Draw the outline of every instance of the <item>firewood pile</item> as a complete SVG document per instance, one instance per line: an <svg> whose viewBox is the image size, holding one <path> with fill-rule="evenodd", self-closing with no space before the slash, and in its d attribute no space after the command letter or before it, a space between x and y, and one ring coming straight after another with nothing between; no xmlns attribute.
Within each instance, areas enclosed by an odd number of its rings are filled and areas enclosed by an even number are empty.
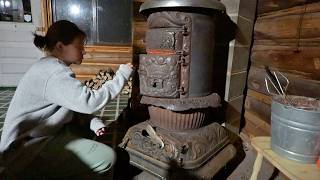
<svg viewBox="0 0 320 180"><path fill-rule="evenodd" d="M115 74L113 70L110 68L107 69L98 71L100 72L96 74L95 77L89 80L84 81L84 84L88 87L94 90L96 90L100 88L104 83L110 80L112 80ZM126 83L121 93L122 94L130 94L132 90L132 78L130 77L129 81Z"/></svg>

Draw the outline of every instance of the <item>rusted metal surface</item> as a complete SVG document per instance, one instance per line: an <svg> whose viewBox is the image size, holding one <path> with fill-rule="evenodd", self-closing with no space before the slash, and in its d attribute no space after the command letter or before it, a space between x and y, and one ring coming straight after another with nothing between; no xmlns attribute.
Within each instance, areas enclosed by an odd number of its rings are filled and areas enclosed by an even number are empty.
<svg viewBox="0 0 320 180"><path fill-rule="evenodd" d="M299 96L288 95L285 99L281 96L273 96L273 100L286 106L288 106L288 108L294 108L309 111L316 111L320 112L320 99L318 98L319 99L309 97ZM288 101L289 99L289 103Z"/></svg>
<svg viewBox="0 0 320 180"><path fill-rule="evenodd" d="M140 67L139 71L140 81L140 94L147 95L157 97L178 97L179 93L178 89L180 88L179 81L180 81L179 74L180 74L179 56L176 55L172 56L144 55L140 55Z"/></svg>
<svg viewBox="0 0 320 180"><path fill-rule="evenodd" d="M211 95L203 97L199 97L180 99L159 98L157 98L145 96L142 97L140 103L150 105L166 108L166 109L174 111L184 111L192 109L208 108L209 107L216 108L220 106L221 104L221 100L219 95L215 93L211 94Z"/></svg>
<svg viewBox="0 0 320 180"><path fill-rule="evenodd" d="M139 152L133 149L128 148L126 149L129 153L130 159L130 163L134 166L138 167L144 171L140 175L139 173L138 179L161 180L179 179L179 177L186 177L186 171L182 170L181 169L154 159ZM194 169L188 172L188 175L194 179L211 180L217 172L227 164L231 159L235 157L236 153L236 150L234 146L229 144L219 152L202 166L196 169ZM190 179L190 177L187 178Z"/></svg>
<svg viewBox="0 0 320 180"><path fill-rule="evenodd" d="M180 82L180 90L179 88L180 94L180 98L185 98L190 96L190 73L191 53L191 45L192 25L192 18L188 15L184 14L185 17L183 18L185 22L186 23L182 26L183 32L183 45L182 50L176 52L181 55L180 56L181 71Z"/></svg>
<svg viewBox="0 0 320 180"><path fill-rule="evenodd" d="M147 53L152 54L162 54L162 53L166 54L165 50L167 50L167 52L171 52L172 54L176 54L175 50L176 51L178 51L182 50L183 35L182 34L183 31L182 28L163 28L159 29L149 29L146 33L146 42L151 42L146 44L146 47ZM155 50L159 50L156 53Z"/></svg>
<svg viewBox="0 0 320 180"><path fill-rule="evenodd" d="M215 42L215 23L217 13L226 11L224 5L216 0L149 0L142 5L140 10L149 16L147 21L148 27L146 35L146 46L147 54L140 55L139 73L140 83L141 103L149 105L150 120L137 124L128 130L120 146L129 152L131 164L162 179L168 178L174 167L183 169L202 179L209 179L235 155L235 148L229 144L229 132L212 119L212 108L220 107L221 97L214 92L214 74L213 70L215 62L214 56Z"/></svg>
<svg viewBox="0 0 320 180"><path fill-rule="evenodd" d="M164 129L181 131L182 130L190 130L199 128L203 126L208 118L210 114L211 109L207 108L197 109L180 112L177 112L166 109L153 106L148 106L148 107L150 118L151 123L158 127L164 128Z"/></svg>
<svg viewBox="0 0 320 180"><path fill-rule="evenodd" d="M175 88L178 94L174 94L174 96L163 95L161 96L155 88L151 88L151 91L146 92L145 90L150 89L150 87L143 86L149 84L143 81L150 78L151 74L144 74L145 76L140 77L140 84L141 94L146 95L157 97L178 97L182 98L184 97L188 97L189 83L190 65L189 67L190 60L190 56L191 32L192 26L191 17L183 13L177 12L160 12L151 15L148 19L148 24L150 29L147 31L146 40L146 48L149 55L141 55L140 60L140 68L143 68L143 72L147 72L152 73L152 71L148 68L154 65L145 63L146 56L159 58L175 54L178 59L179 57L178 63L179 67L177 76L172 77L172 75L169 76L173 78L177 77L180 83L178 87L174 85L171 87L167 86L164 88ZM165 65L157 67L167 69ZM160 91L168 91L162 88ZM167 83L170 85L170 82Z"/></svg>
<svg viewBox="0 0 320 180"><path fill-rule="evenodd" d="M157 134L162 140L164 144L164 148L160 148L157 143L153 142L149 135L146 132L146 127L150 122L143 122L130 128L126 134L120 147L128 149L132 149L141 153L147 156L156 161L160 161L166 164L170 164L171 161L175 162L178 166L187 169L193 169L198 168L205 163L229 142L228 130L227 132L223 127L216 123L213 123L207 126L194 130L186 130L182 132L177 132L165 130L166 129L156 128L155 130Z"/></svg>
<svg viewBox="0 0 320 180"><path fill-rule="evenodd" d="M213 68L214 64L215 34L215 17L210 15L175 11L164 11L162 12L156 12L151 14L148 18L148 27L146 39L146 45L148 56L155 55L160 56L177 55L179 59L178 61L180 66L179 73L178 75L180 84L177 90L179 94L178 98L182 98L206 96L214 92L213 89L214 85L213 82L214 75ZM152 93L146 94L141 93L144 95L160 97L158 94L153 95ZM140 59L140 66L144 64L143 59ZM140 81L146 80L140 78ZM145 87L139 87L143 89Z"/></svg>

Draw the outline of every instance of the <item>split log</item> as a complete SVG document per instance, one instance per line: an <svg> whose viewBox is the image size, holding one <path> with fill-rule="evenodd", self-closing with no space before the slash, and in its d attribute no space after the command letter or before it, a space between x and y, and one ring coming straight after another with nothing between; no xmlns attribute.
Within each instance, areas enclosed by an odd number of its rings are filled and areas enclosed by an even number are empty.
<svg viewBox="0 0 320 180"><path fill-rule="evenodd" d="M114 75L115 75L114 71L110 68L108 68L104 70L100 70L99 73L96 74L95 77L89 80L85 80L83 83L88 87L95 90L99 89L104 84L108 81L113 79ZM132 78L130 78L128 82L125 85L121 93L124 94L131 94L132 90Z"/></svg>

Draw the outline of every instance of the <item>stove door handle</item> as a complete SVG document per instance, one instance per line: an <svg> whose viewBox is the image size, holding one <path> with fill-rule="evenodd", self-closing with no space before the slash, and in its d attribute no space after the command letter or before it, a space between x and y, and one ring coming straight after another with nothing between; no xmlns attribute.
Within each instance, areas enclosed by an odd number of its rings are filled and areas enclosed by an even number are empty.
<svg viewBox="0 0 320 180"><path fill-rule="evenodd" d="M154 129L151 125L147 124L146 126L146 130L149 135L151 139L151 141L152 141L156 144L158 144L160 149L163 149L164 147L164 143L161 138L161 137L157 135L155 130Z"/></svg>

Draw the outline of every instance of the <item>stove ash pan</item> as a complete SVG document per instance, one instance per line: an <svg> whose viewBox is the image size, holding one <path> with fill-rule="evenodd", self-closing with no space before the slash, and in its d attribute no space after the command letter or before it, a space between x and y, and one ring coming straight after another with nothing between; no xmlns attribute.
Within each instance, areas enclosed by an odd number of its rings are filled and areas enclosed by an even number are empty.
<svg viewBox="0 0 320 180"><path fill-rule="evenodd" d="M140 55L139 69L140 85L140 91L142 95L155 97L174 98L182 98L206 96L213 93L213 75L215 40L215 23L216 17L213 15L176 11L163 11L150 14L148 18L148 29L146 35L146 46L147 54Z"/></svg>

